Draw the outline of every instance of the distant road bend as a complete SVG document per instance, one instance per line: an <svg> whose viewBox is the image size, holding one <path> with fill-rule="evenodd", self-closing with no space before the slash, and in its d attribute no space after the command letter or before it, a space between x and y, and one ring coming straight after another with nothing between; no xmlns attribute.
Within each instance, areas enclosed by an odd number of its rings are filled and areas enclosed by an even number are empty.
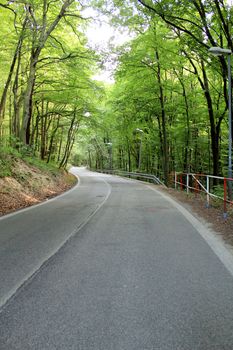
<svg viewBox="0 0 233 350"><path fill-rule="evenodd" d="M79 176L79 184L65 194L43 204L0 218L0 350L150 350L233 350L233 259L231 254L221 242L190 214L154 186L114 176L92 173L83 168L73 168L72 172Z"/></svg>

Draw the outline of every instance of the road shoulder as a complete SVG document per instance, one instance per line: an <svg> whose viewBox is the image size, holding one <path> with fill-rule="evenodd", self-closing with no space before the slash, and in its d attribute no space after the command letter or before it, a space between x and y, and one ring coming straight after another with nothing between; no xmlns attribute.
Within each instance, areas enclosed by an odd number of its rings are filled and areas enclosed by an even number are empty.
<svg viewBox="0 0 233 350"><path fill-rule="evenodd" d="M156 186L152 185L147 185L150 189L158 193L159 192L161 196L171 203L192 225L207 243L222 262L233 277L233 250L232 246L223 239L223 235L213 229L213 224L207 221L204 217L199 215L194 211L190 205L189 206L185 203L178 201L177 198L172 196L170 192Z"/></svg>

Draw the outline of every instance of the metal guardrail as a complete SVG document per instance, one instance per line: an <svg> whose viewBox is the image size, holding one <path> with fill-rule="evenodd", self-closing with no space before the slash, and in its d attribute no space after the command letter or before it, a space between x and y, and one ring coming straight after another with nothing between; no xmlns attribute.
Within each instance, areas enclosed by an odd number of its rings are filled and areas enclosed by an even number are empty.
<svg viewBox="0 0 233 350"><path fill-rule="evenodd" d="M181 190L185 188L187 193L190 191L194 191L196 193L204 193L206 196L206 206L209 207L211 198L215 198L219 199L223 201L224 211L224 217L227 218L227 204L232 206L233 202L231 198L227 198L228 187L227 185L228 181L233 183L233 179L231 178L222 177L210 175L203 174L183 173L179 173L175 172L175 180L174 178L175 187L180 186ZM222 186L223 190L223 196L218 195L211 193L210 186L210 179L217 179L223 182Z"/></svg>
<svg viewBox="0 0 233 350"><path fill-rule="evenodd" d="M117 175L125 177L129 177L145 179L153 181L155 184L160 185L166 187L165 185L159 178L152 174L141 173L137 172L130 172L119 170L96 169L94 170L101 173L112 174Z"/></svg>
<svg viewBox="0 0 233 350"><path fill-rule="evenodd" d="M207 201L206 202L206 208L210 207L210 198L217 198L223 201L224 208L224 212L223 214L225 219L227 216L227 203L232 207L233 203L232 199L227 198L227 182L233 182L233 178L227 178L209 175L188 173L180 173L174 172L175 179L174 180L176 190L179 185L181 189L186 189L186 192L193 191L196 193L205 193ZM133 177L139 179L144 179L154 181L152 182L160 186L167 187L159 178L152 174L141 173L137 172L129 172L120 170L102 169L91 169L94 171L102 173L111 174L117 175L125 177ZM211 193L210 188L210 179L217 179L223 181L223 189L224 193L222 197L213 193ZM200 180L205 178L205 184Z"/></svg>

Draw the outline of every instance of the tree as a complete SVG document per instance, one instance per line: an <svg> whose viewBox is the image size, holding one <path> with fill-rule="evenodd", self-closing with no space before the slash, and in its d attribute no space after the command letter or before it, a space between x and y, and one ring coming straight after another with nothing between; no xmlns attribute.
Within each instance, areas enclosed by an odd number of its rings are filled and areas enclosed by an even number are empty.
<svg viewBox="0 0 233 350"><path fill-rule="evenodd" d="M184 54L188 60L183 68L196 76L205 100L205 109L208 114L210 130L211 144L211 153L212 171L214 175L221 175L222 169L221 162L222 158L221 153L221 144L222 122L225 118L228 104L227 91L227 66L224 57L219 57L218 62L213 59L212 63L207 50L211 46L218 46L232 48L231 21L231 15L232 9L225 1L211 0L204 1L200 0L191 1L187 0L181 1L153 0L140 0L130 1L114 0L106 2L102 0L92 2L112 18L112 22L116 25L129 27L139 35L145 32L151 25L155 21L162 21L170 31L170 35L174 40L178 40L180 47L179 54L181 58ZM211 81L215 71L219 76L218 85L214 87ZM178 73L177 77L182 87L183 93L185 93L183 82ZM187 110L189 97L186 94L186 112ZM161 61L167 59L162 55ZM191 132L186 139L190 138ZM166 43L169 41L165 38Z"/></svg>
<svg viewBox="0 0 233 350"><path fill-rule="evenodd" d="M210 128L211 132L211 139L213 163L213 175L220 175L220 149L219 144L221 128L221 124L226 112L228 103L227 100L226 88L227 68L226 63L223 57L219 57L219 61L221 66L221 71L223 79L223 95L225 99L225 107L221 115L216 118L214 111L213 102L209 85L208 73L205 67L206 51L210 46L226 46L232 49L233 47L230 31L229 9L223 1L220 2L216 0L212 1L184 1L178 4L174 2L169 4L165 1L150 1L138 0L138 3L155 15L160 17L168 26L174 30L190 50L200 57L202 78L195 66L190 54L188 54L190 62L194 69L203 90L208 108Z"/></svg>
<svg viewBox="0 0 233 350"><path fill-rule="evenodd" d="M93 96L96 84L90 79L98 59L96 54L86 47L86 39L80 29L84 21L78 10L81 6L73 1L56 2L44 1L41 9L41 1L28 1L24 7L24 2L15 3L13 2L4 7L3 12L6 18L4 28L8 25L10 29L7 42L4 34L0 45L10 47L8 51L1 50L2 55L6 52L5 59L9 72L2 75L2 124L4 122L4 130L9 130L9 134L5 133L5 137L1 142L7 142L7 136L10 144L20 150L24 149L23 144L27 145L33 154L48 162L57 160L63 167L67 164L74 141L70 142L69 136L74 140L85 111L91 108ZM23 142L18 141L20 137Z"/></svg>

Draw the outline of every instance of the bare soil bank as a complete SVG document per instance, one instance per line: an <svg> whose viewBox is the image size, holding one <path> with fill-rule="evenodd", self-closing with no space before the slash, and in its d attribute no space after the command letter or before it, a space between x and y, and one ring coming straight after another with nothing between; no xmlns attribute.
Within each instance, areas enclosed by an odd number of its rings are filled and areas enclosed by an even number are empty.
<svg viewBox="0 0 233 350"><path fill-rule="evenodd" d="M76 183L77 179L72 175L63 170L59 171L43 170L28 164L20 159L14 159L12 163L10 176L0 177L0 216L22 208L36 204L47 199L55 196L69 189Z"/></svg>

